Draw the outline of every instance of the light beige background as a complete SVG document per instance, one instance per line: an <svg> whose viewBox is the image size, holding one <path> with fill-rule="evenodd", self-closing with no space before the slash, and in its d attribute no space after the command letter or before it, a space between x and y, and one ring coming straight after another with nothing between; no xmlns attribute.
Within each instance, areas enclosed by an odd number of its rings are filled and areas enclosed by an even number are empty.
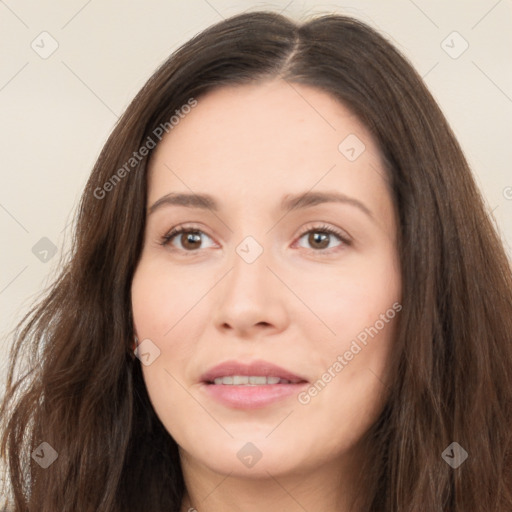
<svg viewBox="0 0 512 512"><path fill-rule="evenodd" d="M446 1L414 0L354 0L321 3L303 0L271 2L212 0L167 1L85 0L35 2L7 0L0 2L0 106L1 132L0 223L2 238L0 288L0 378L4 374L7 352L11 342L8 334L35 297L58 271L59 258L68 246L73 214L85 182L104 142L125 107L155 69L172 51L199 31L224 18L243 11L264 8L288 14L300 20L317 13L339 12L360 18L378 29L406 54L420 73L440 104L460 141L503 236L508 252L512 255L512 70L511 66L512 30L512 0ZM44 263L31 250L45 236L58 248L57 254ZM59 46L52 55L47 56L52 44ZM452 58L466 45L470 46L457 58ZM450 35L455 31L462 37Z"/></svg>

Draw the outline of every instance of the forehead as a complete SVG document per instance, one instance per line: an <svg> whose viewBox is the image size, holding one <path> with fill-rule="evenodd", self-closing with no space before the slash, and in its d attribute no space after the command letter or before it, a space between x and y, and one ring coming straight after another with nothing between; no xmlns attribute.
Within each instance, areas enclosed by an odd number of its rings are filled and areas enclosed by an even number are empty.
<svg viewBox="0 0 512 512"><path fill-rule="evenodd" d="M155 200L163 194L176 190L186 192L207 191L220 197L236 193L238 198L268 198L271 191L279 195L304 191L318 184L318 188L339 190L364 195L383 192L384 173L379 152L367 129L349 109L330 95L313 87L276 80L256 84L220 87L198 98L198 105L181 118L155 149L149 169L149 201Z"/></svg>

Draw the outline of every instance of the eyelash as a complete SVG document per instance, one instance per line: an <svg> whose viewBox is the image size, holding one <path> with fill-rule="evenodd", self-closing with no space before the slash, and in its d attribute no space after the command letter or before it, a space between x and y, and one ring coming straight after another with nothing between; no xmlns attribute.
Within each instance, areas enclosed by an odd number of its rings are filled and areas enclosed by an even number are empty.
<svg viewBox="0 0 512 512"><path fill-rule="evenodd" d="M299 240L307 234L313 232L337 236L342 245L351 246L351 241L343 232L326 225L309 227L298 236L297 240ZM204 234L210 238L212 238L201 230L193 227L177 226L161 237L160 245L165 247L169 245L173 238L184 233L197 233ZM311 249L309 250L315 253L320 253L329 254L334 251L339 249L340 245L335 247L327 249ZM197 254L197 251L184 251L188 256ZM173 249L181 251L178 247Z"/></svg>

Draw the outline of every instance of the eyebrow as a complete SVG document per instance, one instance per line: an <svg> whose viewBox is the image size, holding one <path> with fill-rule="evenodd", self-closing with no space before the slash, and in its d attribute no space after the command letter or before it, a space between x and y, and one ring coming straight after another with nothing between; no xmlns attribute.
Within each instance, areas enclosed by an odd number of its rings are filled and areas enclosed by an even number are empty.
<svg viewBox="0 0 512 512"><path fill-rule="evenodd" d="M374 219L372 212L361 201L338 192L315 192L309 191L298 194L288 194L281 200L281 210L288 212L294 210L303 209L325 203L341 203L350 205L359 209L371 218ZM182 193L169 193L156 201L148 210L148 216L164 206L182 206L190 208L208 209L214 212L219 212L219 204L213 196L206 194Z"/></svg>

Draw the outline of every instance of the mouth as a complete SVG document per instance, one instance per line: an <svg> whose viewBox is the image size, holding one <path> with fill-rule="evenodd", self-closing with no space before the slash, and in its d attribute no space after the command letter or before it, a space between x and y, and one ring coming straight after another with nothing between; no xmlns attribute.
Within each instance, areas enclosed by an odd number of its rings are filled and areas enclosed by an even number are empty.
<svg viewBox="0 0 512 512"><path fill-rule="evenodd" d="M235 361L227 361L212 368L201 376L202 387L208 397L230 408L241 409L249 409L262 408L286 399L300 392L308 383L305 378L266 361L256 361L246 364Z"/></svg>

